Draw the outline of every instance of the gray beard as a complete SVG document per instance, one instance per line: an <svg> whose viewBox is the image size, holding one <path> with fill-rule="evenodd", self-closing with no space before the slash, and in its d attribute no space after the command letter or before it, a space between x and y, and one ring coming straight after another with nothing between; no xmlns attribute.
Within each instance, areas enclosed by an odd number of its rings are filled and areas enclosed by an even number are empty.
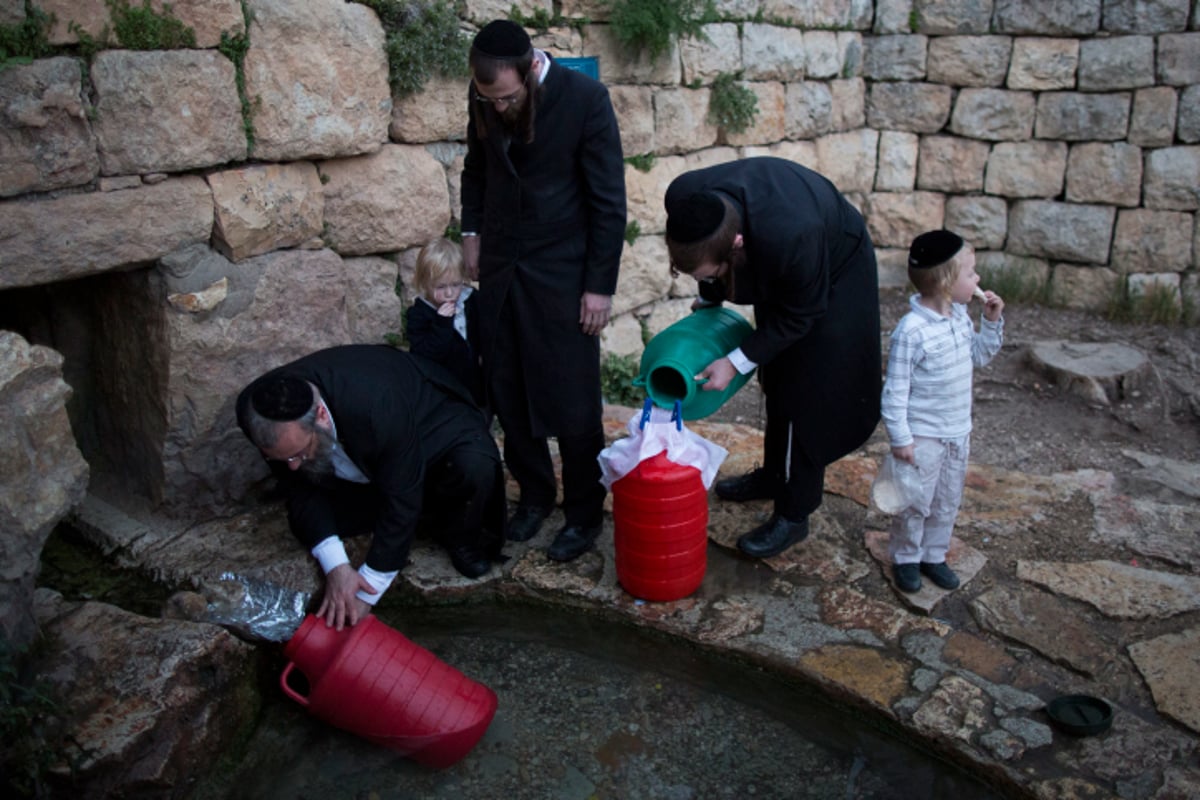
<svg viewBox="0 0 1200 800"><path fill-rule="evenodd" d="M332 458L333 448L336 441L330 432L318 426L315 431L317 439L317 446L313 457L302 464L300 470L309 478L317 481L335 476Z"/></svg>

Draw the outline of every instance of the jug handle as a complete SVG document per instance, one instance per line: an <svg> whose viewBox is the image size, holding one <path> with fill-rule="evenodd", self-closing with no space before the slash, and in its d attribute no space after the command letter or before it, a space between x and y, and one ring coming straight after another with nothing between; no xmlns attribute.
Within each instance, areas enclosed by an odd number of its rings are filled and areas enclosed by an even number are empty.
<svg viewBox="0 0 1200 800"><path fill-rule="evenodd" d="M289 686L287 681L288 677L295 666L294 662L288 662L281 675L280 681L281 687L286 695L306 708L309 704L308 698L301 695L296 692Z"/></svg>

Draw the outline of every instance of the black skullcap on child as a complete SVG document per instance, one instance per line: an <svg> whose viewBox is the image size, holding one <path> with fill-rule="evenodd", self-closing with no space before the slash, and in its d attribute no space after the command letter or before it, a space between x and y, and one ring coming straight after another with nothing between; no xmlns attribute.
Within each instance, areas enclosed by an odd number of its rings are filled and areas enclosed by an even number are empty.
<svg viewBox="0 0 1200 800"><path fill-rule="evenodd" d="M717 231L725 217L725 204L715 192L707 191L698 191L668 207L667 234L670 239L681 244L686 244L703 240Z"/></svg>
<svg viewBox="0 0 1200 800"><path fill-rule="evenodd" d="M487 56L504 59L524 57L531 50L532 44L528 34L520 25L508 20L495 20L483 27L474 38L473 43L475 50Z"/></svg>
<svg viewBox="0 0 1200 800"><path fill-rule="evenodd" d="M910 247L908 259L908 266L914 268L928 268L942 264L954 257L964 245L964 241L962 237L948 230L940 229L920 234L913 241Z"/></svg>
<svg viewBox="0 0 1200 800"><path fill-rule="evenodd" d="M298 420L312 408L314 400L312 387L305 381L299 378L286 376L277 376L264 379L251 392L251 402L254 409L260 416L271 421L288 422Z"/></svg>

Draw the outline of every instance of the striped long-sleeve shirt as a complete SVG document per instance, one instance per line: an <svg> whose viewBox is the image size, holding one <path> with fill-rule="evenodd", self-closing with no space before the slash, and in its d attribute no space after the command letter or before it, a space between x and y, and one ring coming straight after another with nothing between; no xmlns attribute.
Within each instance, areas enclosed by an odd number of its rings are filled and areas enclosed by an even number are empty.
<svg viewBox="0 0 1200 800"><path fill-rule="evenodd" d="M994 323L982 318L980 330L976 332L964 304L953 304L951 315L947 317L921 305L917 294L910 298L910 311L899 322L891 337L885 384L882 395L881 413L893 448L912 444L913 437L954 438L966 436L971 431L972 375L974 367L986 365L1001 348L1003 340L1003 318Z"/></svg>

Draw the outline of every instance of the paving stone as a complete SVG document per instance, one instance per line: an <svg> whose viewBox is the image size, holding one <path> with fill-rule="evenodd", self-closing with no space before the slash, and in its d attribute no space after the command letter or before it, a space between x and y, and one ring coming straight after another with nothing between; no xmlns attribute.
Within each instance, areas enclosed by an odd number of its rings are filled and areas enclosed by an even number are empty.
<svg viewBox="0 0 1200 800"><path fill-rule="evenodd" d="M1167 504L1114 492L1095 495L1095 527L1089 538L1099 542L1121 544L1141 556L1153 558L1197 572L1200 568L1200 538L1195 535L1200 528L1200 509L1189 506Z"/></svg>
<svg viewBox="0 0 1200 800"><path fill-rule="evenodd" d="M1078 739L1056 732L1056 744L1055 761L1074 770L1081 766L1100 778L1111 781L1130 780L1146 774L1154 775L1172 762L1185 759L1195 752L1197 744L1195 738L1160 725L1152 725L1132 714L1115 707L1112 727L1102 735Z"/></svg>
<svg viewBox="0 0 1200 800"><path fill-rule="evenodd" d="M1004 761L1016 760L1024 755L1025 747L1022 741L1017 737L1003 730L992 730L980 736L979 741L994 757Z"/></svg>
<svg viewBox="0 0 1200 800"><path fill-rule="evenodd" d="M764 613L760 605L745 598L721 599L709 605L697 631L697 638L704 642L722 642L763 628Z"/></svg>
<svg viewBox="0 0 1200 800"><path fill-rule="evenodd" d="M1146 386L1151 373L1150 363L1145 354L1135 348L1123 344L1110 342L1080 342L1056 340L1035 342L1028 350L1029 364L1036 370L1054 381L1057 386L1094 404L1107 406L1129 396L1134 391Z"/></svg>
<svg viewBox="0 0 1200 800"><path fill-rule="evenodd" d="M943 678L929 699L919 707L913 716L913 723L924 731L965 742L970 742L989 728L989 709L991 704L981 689L960 677L951 675Z"/></svg>
<svg viewBox="0 0 1200 800"><path fill-rule="evenodd" d="M1200 463L1187 462L1122 448L1121 453L1142 465L1143 469L1135 474L1137 477L1156 482L1194 498L1200 499Z"/></svg>
<svg viewBox="0 0 1200 800"><path fill-rule="evenodd" d="M1050 745L1053 740L1053 732L1048 725L1023 717L1009 716L1000 719L1000 726L1005 730L1017 736L1030 748L1036 748Z"/></svg>
<svg viewBox="0 0 1200 800"><path fill-rule="evenodd" d="M968 670L990 681L999 682L1007 679L1016 665L1015 660L1001 647L992 644L970 633L962 631L956 631L947 638L943 658L949 663Z"/></svg>
<svg viewBox="0 0 1200 800"><path fill-rule="evenodd" d="M908 607L928 613L953 590L944 590L937 587L925 577L922 581L922 587L918 592L911 594L900 591L895 585L891 559L888 553L889 533L882 531L867 530L864 534L866 547L879 566L885 578L893 588L896 594ZM960 588L968 583L987 563L987 555L953 536L945 559L960 579Z"/></svg>
<svg viewBox="0 0 1200 800"><path fill-rule="evenodd" d="M1109 617L1121 619L1165 618L1177 614L1200 609L1200 578L1144 569L1110 561L1097 561L1082 563L1022 561L1017 563L1017 577L1043 586L1053 592L1087 602Z"/></svg>
<svg viewBox="0 0 1200 800"><path fill-rule="evenodd" d="M1159 711L1196 731L1200 731L1200 692L1196 691L1200 683L1200 628L1195 628L1176 634L1170 634L1130 645L1127 649L1150 688Z"/></svg>
<svg viewBox="0 0 1200 800"><path fill-rule="evenodd" d="M984 630L1021 643L1053 661L1088 676L1096 675L1111 659L1112 644L1098 637L1094 629L1057 598L1040 593L1015 591L1005 588L996 588L979 595L969 604L972 615Z"/></svg>
<svg viewBox="0 0 1200 800"><path fill-rule="evenodd" d="M885 641L893 641L914 630L927 630L943 637L950 633L950 628L941 622L912 614L897 606L870 599L858 592L843 586L826 588L819 593L818 598L821 609L821 621L843 630L862 629L870 631Z"/></svg>
<svg viewBox="0 0 1200 800"><path fill-rule="evenodd" d="M830 645L804 655L800 660L801 667L815 672L826 682L842 687L854 694L878 706L888 709L906 693L909 680L910 665L887 655L877 649L845 645Z"/></svg>

